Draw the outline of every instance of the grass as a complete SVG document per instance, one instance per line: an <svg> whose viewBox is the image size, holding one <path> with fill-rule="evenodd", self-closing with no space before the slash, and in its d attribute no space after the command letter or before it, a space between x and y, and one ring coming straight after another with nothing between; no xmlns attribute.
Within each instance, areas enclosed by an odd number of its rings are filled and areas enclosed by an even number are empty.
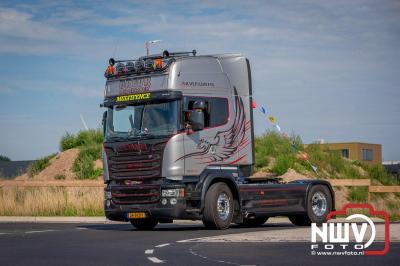
<svg viewBox="0 0 400 266"><path fill-rule="evenodd" d="M77 175L77 179L95 179L102 174L102 169L94 168L94 160L101 158L101 145L96 145L94 144L90 146L85 146L80 148L80 151L78 156L74 162L72 169Z"/></svg>
<svg viewBox="0 0 400 266"><path fill-rule="evenodd" d="M72 134L67 132L62 138L60 142L60 150L64 151L70 149L75 148L79 148L80 150L79 154L74 163L72 169L76 174L78 179L95 179L102 174L102 169L94 168L94 161L101 157L101 145L103 141L103 135L101 129L81 131L76 134Z"/></svg>
<svg viewBox="0 0 400 266"><path fill-rule="evenodd" d="M358 203L366 203L368 200L368 187L350 187L349 190L348 199L351 201L349 202Z"/></svg>
<svg viewBox="0 0 400 266"><path fill-rule="evenodd" d="M81 131L76 134L77 135L66 132L66 134L61 138L60 145L60 150L63 151L74 148L78 148L78 147L95 145L96 144L101 145L103 141L103 134L101 130L99 129L91 129L89 130Z"/></svg>
<svg viewBox="0 0 400 266"><path fill-rule="evenodd" d="M361 179L359 178L371 179L372 184L377 185L400 185L400 182L387 173L382 165L368 165L359 161L352 161L348 159L342 158L341 154L335 151L324 148L317 144L312 144L304 146L299 136L293 135L290 137L274 132L269 132L255 138L256 158L256 171L271 172L281 176L290 168L299 173L318 178L329 179ZM388 210L391 216L391 220L400 220L400 193L371 193L373 205L378 204L379 209ZM368 201L368 187L349 187L347 194L347 202L364 203ZM318 170L317 174L312 173L311 164L316 166ZM302 158L305 152L308 156L309 163Z"/></svg>
<svg viewBox="0 0 400 266"><path fill-rule="evenodd" d="M47 156L39 159L31 164L28 168L28 170L27 172L30 177L32 177L39 173L43 170L49 165L50 159L51 159L56 156L56 154L52 154L52 155Z"/></svg>
<svg viewBox="0 0 400 266"><path fill-rule="evenodd" d="M62 188L58 187L38 188L10 188L0 188L0 216L100 216L104 215L103 206L103 188Z"/></svg>
<svg viewBox="0 0 400 266"><path fill-rule="evenodd" d="M310 167L302 160L297 159L298 153L304 150L300 137L293 135L290 137L285 136L276 132L270 131L263 135L255 138L255 164L256 170L270 170L275 173L280 175L285 173L290 168L300 172L307 170ZM271 158L275 158L275 160L271 160Z"/></svg>
<svg viewBox="0 0 400 266"><path fill-rule="evenodd" d="M66 176L62 174L57 174L54 178L54 179L59 180L65 180L66 178Z"/></svg>

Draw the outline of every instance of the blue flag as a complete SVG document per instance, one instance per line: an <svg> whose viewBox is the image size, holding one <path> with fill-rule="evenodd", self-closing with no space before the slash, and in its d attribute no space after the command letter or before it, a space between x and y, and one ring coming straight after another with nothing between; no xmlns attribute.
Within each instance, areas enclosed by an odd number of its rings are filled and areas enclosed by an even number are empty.
<svg viewBox="0 0 400 266"><path fill-rule="evenodd" d="M267 112L266 108L262 106L261 105L260 109L262 113L266 114Z"/></svg>

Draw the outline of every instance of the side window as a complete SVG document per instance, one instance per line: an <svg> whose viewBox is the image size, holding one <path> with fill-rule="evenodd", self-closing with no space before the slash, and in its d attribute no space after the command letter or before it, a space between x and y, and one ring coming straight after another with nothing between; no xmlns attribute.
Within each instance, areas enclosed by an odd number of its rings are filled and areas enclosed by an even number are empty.
<svg viewBox="0 0 400 266"><path fill-rule="evenodd" d="M211 98L208 103L209 121L209 126L212 127L218 126L222 125L226 123L228 119L228 103L227 99L219 98Z"/></svg>
<svg viewBox="0 0 400 266"><path fill-rule="evenodd" d="M210 127L214 127L219 126L225 124L228 120L228 116L229 112L228 107L228 100L224 98L205 98L195 97L191 97L186 99L185 104L185 110L193 110L193 105L196 100L203 100L206 105L206 109L204 114L205 120L205 128ZM187 123L187 117L185 117Z"/></svg>

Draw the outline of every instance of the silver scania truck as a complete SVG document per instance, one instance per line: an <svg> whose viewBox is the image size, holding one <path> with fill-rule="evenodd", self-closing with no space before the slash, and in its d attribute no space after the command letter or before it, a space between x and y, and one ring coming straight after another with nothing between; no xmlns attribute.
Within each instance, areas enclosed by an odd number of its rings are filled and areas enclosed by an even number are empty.
<svg viewBox="0 0 400 266"><path fill-rule="evenodd" d="M330 184L321 180L300 180L286 183L277 178L252 178L254 161L254 137L251 74L249 60L240 54L197 55L195 50L191 52L175 52L144 56L135 60L115 60L111 58L105 74L106 80L103 107L107 109L103 115L104 144L102 153L105 185L104 201L105 215L109 220L130 222L134 227L141 230L152 229L159 223L170 223L175 219L202 220L206 228L225 229L233 223L249 226L259 226L272 216L287 216L295 225L308 225L314 222L320 224L326 220L326 215L336 207L334 193Z"/></svg>

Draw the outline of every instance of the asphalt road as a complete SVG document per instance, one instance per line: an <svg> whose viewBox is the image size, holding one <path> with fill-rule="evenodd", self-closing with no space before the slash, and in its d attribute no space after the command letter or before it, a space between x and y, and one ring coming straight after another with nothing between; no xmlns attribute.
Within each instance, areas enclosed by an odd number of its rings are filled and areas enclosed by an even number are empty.
<svg viewBox="0 0 400 266"><path fill-rule="evenodd" d="M384 256L377 257L365 256L314 256L310 254L310 243L306 241L289 242L283 241L272 242L268 241L251 241L255 236L263 234L267 235L284 236L290 232L294 236L302 231L289 223L281 223L267 224L259 228L245 228L233 227L229 230L219 231L207 230L200 224L172 224L160 225L153 231L135 231L130 224L60 224L28 223L0 223L0 265L128 265L151 265L162 263L169 265L314 265L399 265L400 257L400 242L391 243L390 252ZM218 241L211 240L216 237L229 240ZM234 238L227 236L233 234Z"/></svg>

